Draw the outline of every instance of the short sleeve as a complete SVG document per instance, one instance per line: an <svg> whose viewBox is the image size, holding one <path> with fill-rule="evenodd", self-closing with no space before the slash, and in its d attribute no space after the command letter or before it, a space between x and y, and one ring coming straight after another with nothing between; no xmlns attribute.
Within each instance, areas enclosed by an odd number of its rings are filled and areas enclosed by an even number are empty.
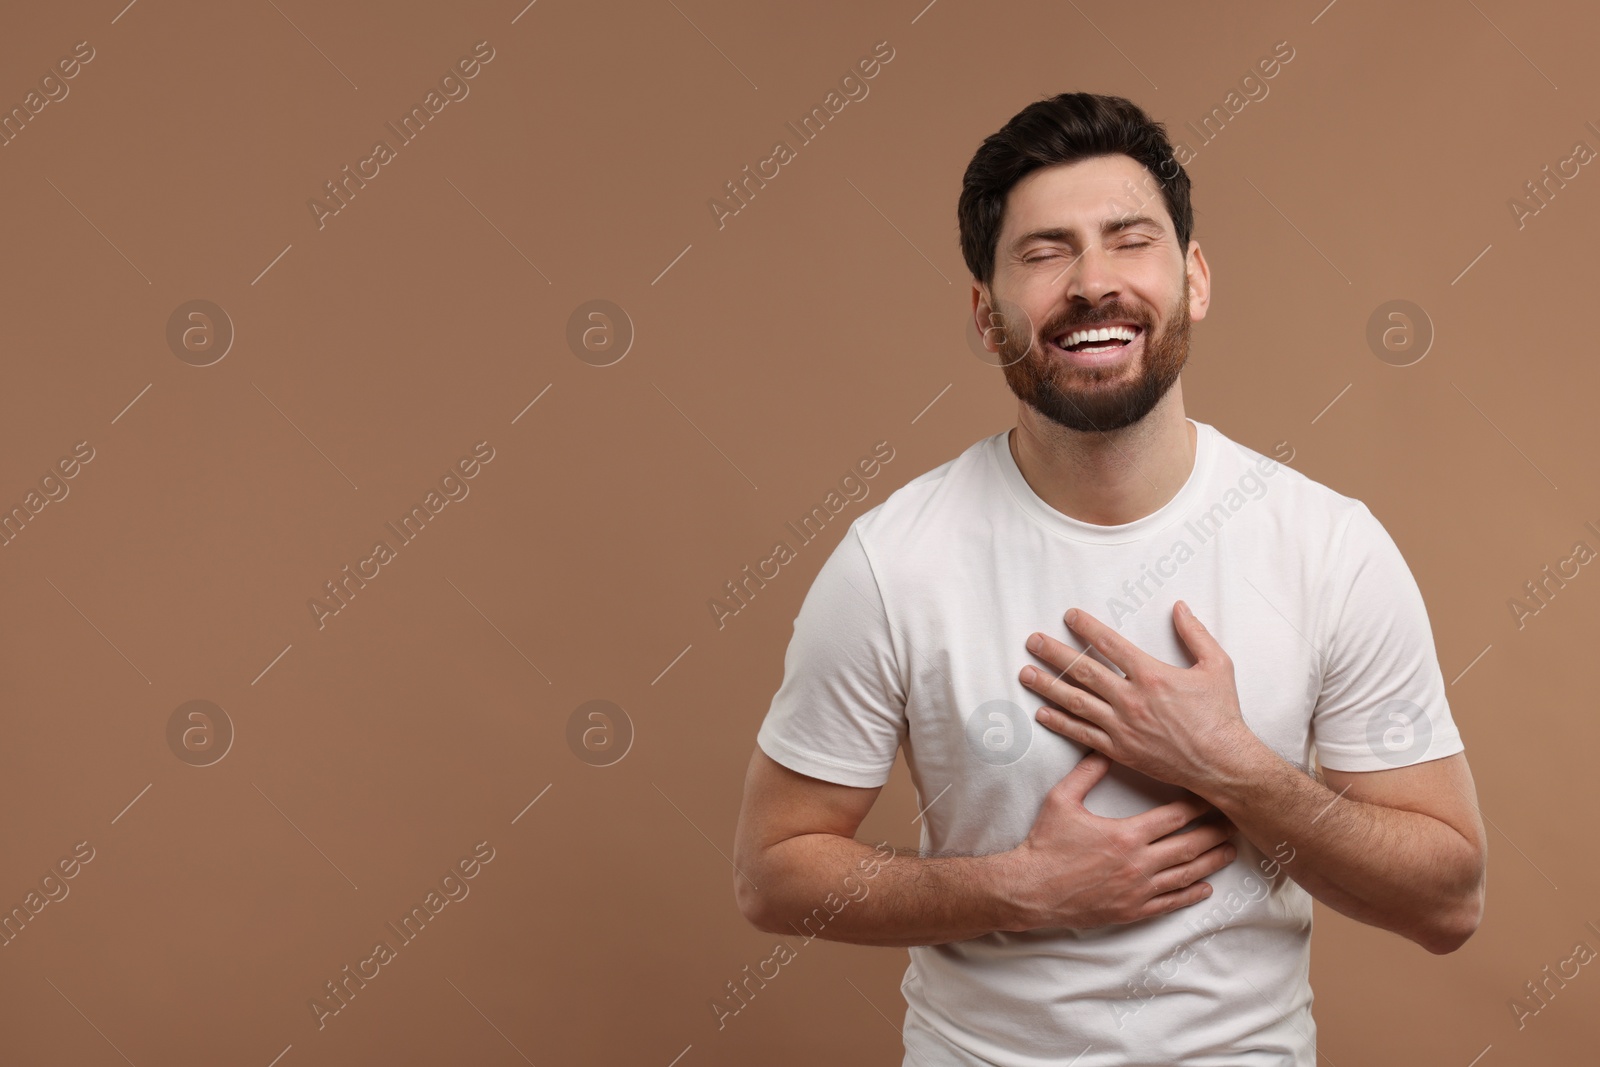
<svg viewBox="0 0 1600 1067"><path fill-rule="evenodd" d="M772 759L797 772L837 784L876 788L887 781L905 730L905 689L896 661L885 605L857 526L854 522L817 574L801 606L785 656L784 677L757 735L757 744Z"/></svg>
<svg viewBox="0 0 1600 1067"><path fill-rule="evenodd" d="M1430 625L1419 587L1395 542L1366 506L1358 502L1335 546L1334 578L1326 589L1326 603L1333 620L1322 639L1323 676L1311 723L1319 764L1332 770L1377 771L1429 761L1465 750L1450 711Z"/></svg>

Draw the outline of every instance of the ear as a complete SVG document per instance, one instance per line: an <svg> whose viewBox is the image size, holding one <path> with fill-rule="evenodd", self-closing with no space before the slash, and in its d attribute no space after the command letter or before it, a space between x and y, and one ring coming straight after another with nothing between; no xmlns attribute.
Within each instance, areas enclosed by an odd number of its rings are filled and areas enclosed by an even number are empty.
<svg viewBox="0 0 1600 1067"><path fill-rule="evenodd" d="M1210 288L1209 268L1198 242L1191 238L1185 264L1186 276L1189 288L1189 314L1192 322L1198 322L1204 318L1209 308Z"/></svg>

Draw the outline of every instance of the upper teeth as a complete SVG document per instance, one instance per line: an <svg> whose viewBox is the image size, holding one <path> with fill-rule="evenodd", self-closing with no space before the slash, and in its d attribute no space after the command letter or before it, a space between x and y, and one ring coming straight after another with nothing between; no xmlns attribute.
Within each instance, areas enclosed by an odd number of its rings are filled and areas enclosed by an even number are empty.
<svg viewBox="0 0 1600 1067"><path fill-rule="evenodd" d="M1121 326L1112 326L1096 329L1084 329L1071 332L1058 342L1063 348L1087 341L1104 341L1112 339L1121 339L1130 343L1137 337L1137 331L1131 327Z"/></svg>

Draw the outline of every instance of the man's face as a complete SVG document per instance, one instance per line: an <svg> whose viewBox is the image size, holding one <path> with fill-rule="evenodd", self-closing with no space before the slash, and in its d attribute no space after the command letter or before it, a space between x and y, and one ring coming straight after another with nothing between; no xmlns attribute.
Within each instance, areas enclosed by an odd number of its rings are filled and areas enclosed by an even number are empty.
<svg viewBox="0 0 1600 1067"><path fill-rule="evenodd" d="M1035 170L1010 190L997 249L991 317L984 319L981 306L979 326L1004 326L990 330L1010 389L1025 403L1056 424L1080 432L1116 430L1143 419L1176 381L1187 359L1190 323L1204 317L1206 299L1191 310L1189 270L1196 265L1180 248L1153 175L1130 157L1119 153ZM1107 340L1086 339L1075 330L1122 326Z"/></svg>

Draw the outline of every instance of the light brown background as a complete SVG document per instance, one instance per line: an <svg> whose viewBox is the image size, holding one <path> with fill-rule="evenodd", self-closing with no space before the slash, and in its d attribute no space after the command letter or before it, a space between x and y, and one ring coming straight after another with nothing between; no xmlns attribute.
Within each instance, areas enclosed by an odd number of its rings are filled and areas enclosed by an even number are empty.
<svg viewBox="0 0 1600 1067"><path fill-rule="evenodd" d="M0 955L0 1062L24 1064L898 1064L903 952L816 942L720 1032L707 1002L773 946L736 913L728 859L742 776L802 596L850 518L1012 419L1015 401L963 340L969 292L953 219L961 172L979 142L1030 100L1073 88L1130 95L1181 137L1283 39L1296 56L1193 162L1198 236L1213 268L1215 296L1184 379L1190 414L1263 452L1287 440L1303 473L1368 503L1400 544L1423 590L1491 832L1489 913L1476 937L1446 958L1318 908L1313 973L1322 1052L1330 1064L1576 1063L1593 1054L1600 979L1587 968L1519 1032L1507 1002L1600 922L1600 868L1594 853L1594 648L1600 580L1588 567L1520 631L1506 603L1600 519L1593 418L1597 175L1589 165L1520 230L1506 203L1600 122L1595 15L1579 3L999 4L570 3L108 3L10 8L0 38L0 102L9 109L80 39L97 55L1 156L5 388L0 407L0 502L9 507L81 439L97 456L0 556L5 739L0 748L0 907L14 907L80 839L97 855ZM480 439L497 449L469 492L319 632L305 604ZM897 450L871 489L720 632L706 603L881 438ZM320 1032L307 1002L482 839L497 850L470 888ZM320 231L305 204L482 39L497 53L455 102ZM821 136L719 232L706 203L883 39L896 56ZM225 359L197 369L167 348L167 317L193 297L220 304L238 334ZM1426 359L1397 369L1367 348L1368 315L1397 297L1423 306L1437 333ZM597 369L567 347L568 316L597 297L625 308L638 335L625 359ZM191 698L219 703L237 730L225 759L197 769L167 748L166 721ZM626 758L597 769L567 747L568 716L591 698L621 704L637 732ZM916 801L900 768L862 835L913 843Z"/></svg>

